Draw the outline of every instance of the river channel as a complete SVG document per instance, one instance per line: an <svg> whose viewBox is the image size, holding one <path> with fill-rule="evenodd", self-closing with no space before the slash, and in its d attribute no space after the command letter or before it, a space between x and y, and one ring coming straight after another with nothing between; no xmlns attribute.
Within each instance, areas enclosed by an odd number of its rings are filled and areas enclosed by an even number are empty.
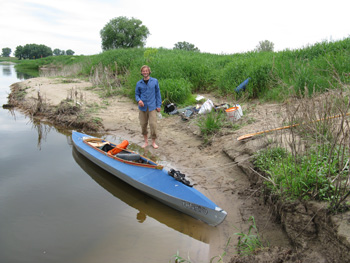
<svg viewBox="0 0 350 263"><path fill-rule="evenodd" d="M9 110L0 107L0 134L1 138L0 165L0 262L9 263L31 262L35 263L72 262L77 263L114 262L169 262L178 250L183 257L189 256L195 262L210 262L210 237L215 235L215 228L200 222L170 208L136 190L93 164L75 150L71 142L71 130L61 129L32 119L15 110ZM16 72L13 64L0 64L0 105L6 104L11 84L21 81L26 77ZM106 134L105 138L117 142L118 138L110 137Z"/></svg>

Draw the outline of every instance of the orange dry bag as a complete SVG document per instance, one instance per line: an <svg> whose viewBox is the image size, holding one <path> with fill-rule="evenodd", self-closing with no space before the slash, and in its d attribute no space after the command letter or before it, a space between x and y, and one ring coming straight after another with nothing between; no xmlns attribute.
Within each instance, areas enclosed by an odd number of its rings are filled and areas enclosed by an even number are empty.
<svg viewBox="0 0 350 263"><path fill-rule="evenodd" d="M126 149L129 143L127 140L124 140L124 141L111 150L107 152L110 153L108 154L114 155L120 152L124 149Z"/></svg>

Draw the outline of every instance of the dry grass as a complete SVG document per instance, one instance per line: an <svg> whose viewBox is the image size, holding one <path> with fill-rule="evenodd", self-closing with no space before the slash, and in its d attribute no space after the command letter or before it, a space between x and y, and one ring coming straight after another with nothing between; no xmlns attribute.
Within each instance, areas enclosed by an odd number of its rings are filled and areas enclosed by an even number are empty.
<svg viewBox="0 0 350 263"><path fill-rule="evenodd" d="M287 192L293 192L295 193L301 189L306 189L306 191L299 194L300 199L306 197L319 200L328 200L330 204L330 209L334 211L340 210L349 205L346 202L350 192L350 178L349 161L350 151L349 147L350 143L350 122L349 124L350 91L344 84L343 89L334 90L321 94L315 94L311 97L305 97L297 99L290 99L286 105L286 110L287 114L285 120L285 125L293 125L290 129L282 133L282 136L274 137L279 139L274 141L274 147L287 149L293 158L285 157L282 163L283 169L277 170L280 175L275 174L274 176L283 176L277 179L277 183L282 178L289 178L286 185L277 187L282 195ZM290 190L297 186L299 190ZM302 182L298 185L294 182Z"/></svg>
<svg viewBox="0 0 350 263"><path fill-rule="evenodd" d="M75 64L71 65L66 65L62 67L44 67L40 69L39 76L42 77L56 77L60 76L61 77L65 77L78 76L81 71L82 71L83 65L81 64Z"/></svg>
<svg viewBox="0 0 350 263"><path fill-rule="evenodd" d="M39 90L37 93L37 97L29 101L24 100L22 94L26 92L18 85L12 86L12 91L9 97L9 103L22 109L33 118L44 117L51 121L57 125L61 125L78 129L83 129L91 131L97 131L103 127L101 120L91 117L89 110L84 102L84 95L80 90L73 88L68 91L66 99L62 100L58 106L54 107L49 105L46 100L41 94Z"/></svg>
<svg viewBox="0 0 350 263"><path fill-rule="evenodd" d="M105 94L104 95L108 97L119 91L115 88L117 88L121 87L121 81L118 75L117 67L117 63L115 61L115 70L111 69L111 67L107 67L100 63L96 66L92 68L90 72L89 81L95 86L103 87L104 89Z"/></svg>

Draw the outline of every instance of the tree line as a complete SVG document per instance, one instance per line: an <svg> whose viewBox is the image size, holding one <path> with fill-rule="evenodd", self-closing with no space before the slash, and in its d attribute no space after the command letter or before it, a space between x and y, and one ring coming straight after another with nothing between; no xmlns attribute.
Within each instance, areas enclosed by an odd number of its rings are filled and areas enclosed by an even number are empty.
<svg viewBox="0 0 350 263"><path fill-rule="evenodd" d="M141 48L145 46L146 40L150 33L148 28L144 25L143 25L141 20L134 18L130 19L124 16L120 16L109 21L100 31L100 35L102 43L102 50L105 51L122 48ZM14 55L19 59L35 59L50 56L69 55L73 55L75 52L70 49L65 51L57 48L52 51L51 48L44 45L30 44L23 46L17 46ZM193 44L185 41L175 43L173 49L177 49L189 51L200 52L199 48ZM256 47L255 51L260 52L273 51L275 45L266 39L265 41L260 41ZM2 57L9 57L11 53L11 49L7 48L2 48Z"/></svg>
<svg viewBox="0 0 350 263"><path fill-rule="evenodd" d="M144 47L147 38L150 33L147 27L143 25L141 20L134 18L129 19L128 17L120 16L109 21L100 32L100 36L102 40L102 50L105 51L113 49L124 48L133 48ZM173 49L178 49L190 51L200 52L199 48L193 44L185 41L175 43ZM274 47L273 43L267 40L263 41L260 41L256 47L255 51L262 52L269 51L273 51Z"/></svg>
<svg viewBox="0 0 350 263"><path fill-rule="evenodd" d="M74 55L74 51L70 49L66 50L61 50L57 48L53 50L49 47L45 45L41 44L27 44L23 46L17 46L15 52L14 51L14 56L19 59L35 59L42 58L50 56L69 55ZM2 52L1 56L4 57L9 57L12 52L11 48L6 47L8 48L2 48Z"/></svg>

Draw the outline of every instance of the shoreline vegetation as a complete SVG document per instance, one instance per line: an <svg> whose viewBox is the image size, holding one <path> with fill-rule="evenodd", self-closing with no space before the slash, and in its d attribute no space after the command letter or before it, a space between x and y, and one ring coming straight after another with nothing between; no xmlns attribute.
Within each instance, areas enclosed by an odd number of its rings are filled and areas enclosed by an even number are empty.
<svg viewBox="0 0 350 263"><path fill-rule="evenodd" d="M303 49L274 52L252 52L227 55L220 55L187 51L149 48L121 49L110 50L97 55L87 56L52 56L35 60L19 60L16 68L20 71L24 70L36 72L37 77L40 69L46 70L46 75L51 74L50 68L56 69L55 73L64 76L76 76L87 79L95 85L104 87L105 96L122 93L133 98L134 84L140 77L140 65L146 64L151 67L152 73L159 81L162 86L162 98L181 105L194 102L190 95L196 92L213 92L221 96L229 96L232 100L241 102L250 99L258 99L264 101L276 101L281 102L293 97L310 96L315 93L320 93L341 87L342 83L348 83L350 68L349 58L350 48L350 37L340 41L318 43ZM252 78L244 92L236 93L235 88L247 78Z"/></svg>
<svg viewBox="0 0 350 263"><path fill-rule="evenodd" d="M112 98L116 96L134 97L134 85L140 77L140 68L144 63L151 67L153 76L159 80L164 103L174 103L180 107L196 104L195 93L209 93L221 98L225 98L230 104L251 105L255 103L280 103L284 110L280 112L281 124L292 127L282 132L275 132L225 146L223 150L247 174L251 184L255 186L260 196L273 210L275 215L280 221L297 250L305 252L310 247L317 248L319 254L325 253L323 257L336 262L344 262L350 259L347 251L350 247L350 231L341 234L340 228L344 226L339 218L349 218L350 172L349 168L350 146L348 113L350 105L350 38L335 42L323 42L302 49L277 52L250 52L242 54L218 55L187 51L146 48L142 49L118 49L91 56L59 56L33 60L17 61L16 69L20 71L33 72L45 77L60 77L72 79L81 79L93 84L88 88L95 91L103 98ZM35 104L26 108L30 115L60 118L52 121L76 125L75 127L96 131L95 127L101 127L101 119L97 118L82 105L83 98L78 91L74 90L57 107L49 109L39 93ZM231 125L224 121L222 113L212 113L203 117L197 122L204 145L210 145L213 138L220 136L220 130L227 129L240 130L246 123L242 121ZM25 96L25 88L14 85L8 99L17 107ZM232 258L231 262L260 262L257 251L264 251L260 242L256 249L249 247L249 255L245 255L246 261L240 261L240 258ZM245 90L236 93L235 88L247 78L251 79ZM282 262L292 262L292 256L286 256ZM177 255L178 262L191 262ZM334 246L325 249L331 237ZM70 119L65 120L66 116L76 116L75 120ZM278 251L274 255L279 258L282 252ZM247 149L240 152L233 147ZM253 117L245 122L255 122ZM241 161L244 155L248 161ZM250 246L248 238L245 245ZM87 127L83 123L93 124ZM332 254L331 249L338 252Z"/></svg>

